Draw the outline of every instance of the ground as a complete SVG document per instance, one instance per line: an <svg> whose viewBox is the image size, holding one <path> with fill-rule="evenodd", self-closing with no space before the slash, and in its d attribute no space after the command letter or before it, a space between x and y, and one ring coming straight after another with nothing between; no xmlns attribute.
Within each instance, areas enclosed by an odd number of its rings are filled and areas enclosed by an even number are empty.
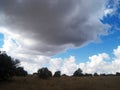
<svg viewBox="0 0 120 90"><path fill-rule="evenodd" d="M57 78L53 77L47 80L39 79L38 77L34 76L29 76L25 77L14 77L12 81L3 82L2 80L0 83L0 90L120 90L120 76L98 76L82 77L65 77Z"/></svg>

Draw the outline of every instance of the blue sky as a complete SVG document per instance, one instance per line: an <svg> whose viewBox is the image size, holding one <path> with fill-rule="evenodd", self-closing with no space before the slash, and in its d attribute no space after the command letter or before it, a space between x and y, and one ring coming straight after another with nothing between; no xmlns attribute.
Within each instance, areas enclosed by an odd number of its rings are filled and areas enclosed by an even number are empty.
<svg viewBox="0 0 120 90"><path fill-rule="evenodd" d="M4 41L4 36L1 32L0 34L0 49L3 45Z"/></svg>
<svg viewBox="0 0 120 90"><path fill-rule="evenodd" d="M120 28L119 30L120 26L120 17L119 19L120 6L118 5L115 13L111 15L112 14L108 14L101 19L100 20L103 24L107 24L111 26L108 31L109 31L109 34L105 36L100 36L100 40L96 42L92 42L87 44L88 45L85 45L82 47L74 49L70 49L64 52L58 54L53 57L60 57L65 58L70 56L71 55L75 56L77 60L78 64L80 62L86 62L86 61L88 58L90 56L101 53L105 52L109 54L112 58L113 56L113 49L118 48L116 47L120 45ZM114 7L114 0L110 0L106 6L106 8L111 9L115 8Z"/></svg>
<svg viewBox="0 0 120 90"><path fill-rule="evenodd" d="M120 31L117 31L107 36L102 36L100 41L98 42L92 42L82 47L74 49L70 49L62 53L56 55L53 57L60 57L65 58L71 56L71 55L76 57L78 63L82 62L86 62L87 59L88 61L88 57L93 55L105 52L108 53L112 58L113 54L113 49L117 48L118 45L120 45Z"/></svg>
<svg viewBox="0 0 120 90"><path fill-rule="evenodd" d="M46 65L49 66L49 69L54 72L57 70L61 70L63 74L64 73L70 74L74 72L74 70L78 68L82 68L84 72L95 73L93 72L104 73L115 73L117 70L120 71L120 57L118 56L120 52L120 13L120 0L100 0L102 1L94 0L90 0L86 2L85 0L72 0L66 1L62 0L54 3L54 0L48 1L37 1L31 0L26 2L21 0L16 0L10 1L13 3L5 3L9 1L5 0L1 2L0 7L0 49L5 50L10 55L21 60L21 65L23 65L25 69L32 73L37 70L37 69ZM109 59L108 62L104 60ZM98 67L105 67L101 69ZM35 7L33 3L37 5ZM44 4L45 5L41 5L41 3ZM2 9L5 8L6 10ZM117 66L114 68L112 67ZM30 6L33 5L33 7ZM68 70L71 69L71 71Z"/></svg>

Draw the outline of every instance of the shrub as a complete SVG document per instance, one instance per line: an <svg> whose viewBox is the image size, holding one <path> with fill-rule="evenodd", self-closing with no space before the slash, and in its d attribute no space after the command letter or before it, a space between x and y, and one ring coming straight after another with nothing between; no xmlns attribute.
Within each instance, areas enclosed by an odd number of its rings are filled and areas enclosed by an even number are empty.
<svg viewBox="0 0 120 90"><path fill-rule="evenodd" d="M107 75L103 73L104 74L100 74L100 76L107 76Z"/></svg>
<svg viewBox="0 0 120 90"><path fill-rule="evenodd" d="M62 75L63 77L67 77L69 75L63 74Z"/></svg>
<svg viewBox="0 0 120 90"><path fill-rule="evenodd" d="M120 73L118 72L116 72L116 76L120 76Z"/></svg>
<svg viewBox="0 0 120 90"><path fill-rule="evenodd" d="M96 73L94 73L94 76L100 76Z"/></svg>
<svg viewBox="0 0 120 90"><path fill-rule="evenodd" d="M92 74L85 73L84 76L92 76Z"/></svg>
<svg viewBox="0 0 120 90"><path fill-rule="evenodd" d="M73 76L83 76L82 71L80 68L74 72Z"/></svg>
<svg viewBox="0 0 120 90"><path fill-rule="evenodd" d="M16 76L27 76L28 75L27 71L25 71L23 67L20 67L16 68Z"/></svg>
<svg viewBox="0 0 120 90"><path fill-rule="evenodd" d="M52 76L51 70L50 72L46 67L44 68L42 68L38 70L38 74L39 78L46 79L51 78L49 77L53 77Z"/></svg>
<svg viewBox="0 0 120 90"><path fill-rule="evenodd" d="M61 77L61 71L56 71L53 76L56 77Z"/></svg>

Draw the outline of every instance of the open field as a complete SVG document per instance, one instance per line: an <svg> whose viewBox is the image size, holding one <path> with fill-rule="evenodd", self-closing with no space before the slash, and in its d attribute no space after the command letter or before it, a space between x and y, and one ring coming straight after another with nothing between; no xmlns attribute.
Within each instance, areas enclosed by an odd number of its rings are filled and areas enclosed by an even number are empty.
<svg viewBox="0 0 120 90"><path fill-rule="evenodd" d="M47 80L43 80L38 78L38 77L29 76L27 77L15 77L14 76L13 81L5 82L0 82L0 90L120 90L120 77L118 76L107 76L91 77L67 77L55 78L51 78Z"/></svg>

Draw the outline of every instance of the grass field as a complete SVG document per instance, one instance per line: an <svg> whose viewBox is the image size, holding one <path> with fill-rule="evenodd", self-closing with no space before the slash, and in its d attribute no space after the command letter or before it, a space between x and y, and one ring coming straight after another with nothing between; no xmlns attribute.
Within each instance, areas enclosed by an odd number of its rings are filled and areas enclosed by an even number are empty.
<svg viewBox="0 0 120 90"><path fill-rule="evenodd" d="M51 78L47 80L40 79L37 77L30 76L26 77L15 77L14 76L13 81L5 82L0 82L0 90L120 90L120 77L114 76L110 76L104 77L106 76L92 77L67 77L55 78Z"/></svg>

